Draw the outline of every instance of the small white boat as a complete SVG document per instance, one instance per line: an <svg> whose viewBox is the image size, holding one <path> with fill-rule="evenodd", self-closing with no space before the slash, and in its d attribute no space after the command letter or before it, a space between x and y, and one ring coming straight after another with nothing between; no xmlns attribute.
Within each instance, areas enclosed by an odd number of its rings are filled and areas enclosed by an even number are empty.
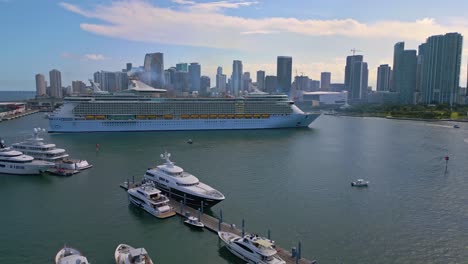
<svg viewBox="0 0 468 264"><path fill-rule="evenodd" d="M187 143L190 144L194 143L193 142L192 139L188 139Z"/></svg>
<svg viewBox="0 0 468 264"><path fill-rule="evenodd" d="M128 189L127 194L128 192L129 201L133 204L143 209L152 215L159 218L167 218L175 215L176 214L172 207L169 204L169 199L158 189L154 187L154 183L149 182L139 186L132 188Z"/></svg>
<svg viewBox="0 0 468 264"><path fill-rule="evenodd" d="M193 216L190 216L183 222L191 226L199 228L203 228L204 226L204 225L201 221L200 222L198 218Z"/></svg>
<svg viewBox="0 0 468 264"><path fill-rule="evenodd" d="M351 186L356 187L368 187L369 182L370 183L369 181L364 181L363 179L359 179L353 182L351 182Z"/></svg>
<svg viewBox="0 0 468 264"><path fill-rule="evenodd" d="M277 251L275 247L274 241L257 235L252 235L248 234L243 237L241 237L235 234L227 232L218 232L218 236L224 243L227 249L232 253L243 260L249 263L254 264L286 264L286 262L278 256Z"/></svg>
<svg viewBox="0 0 468 264"><path fill-rule="evenodd" d="M119 244L121 245L118 245L115 251L115 258L116 264L153 264L153 262L144 248L138 248L136 249L128 245L124 244Z"/></svg>
<svg viewBox="0 0 468 264"><path fill-rule="evenodd" d="M55 264L89 264L88 260L76 249L69 247L64 246L66 247L63 248L56 254L55 259Z"/></svg>
<svg viewBox="0 0 468 264"><path fill-rule="evenodd" d="M460 128L460 126L458 125L454 125L453 128Z"/></svg>

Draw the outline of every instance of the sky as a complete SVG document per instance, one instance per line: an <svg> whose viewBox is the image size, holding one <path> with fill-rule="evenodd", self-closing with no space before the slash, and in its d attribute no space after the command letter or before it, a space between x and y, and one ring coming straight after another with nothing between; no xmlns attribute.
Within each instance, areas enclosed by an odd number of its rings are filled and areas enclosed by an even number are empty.
<svg viewBox="0 0 468 264"><path fill-rule="evenodd" d="M69 86L72 80L89 80L94 72L99 70L118 71L125 68L125 63L130 62L135 66L142 65L146 53L164 52L164 67L168 68L180 62L199 62L202 67L202 75L210 76L213 84L217 66L222 66L225 74L231 76L233 60L242 60L245 71L250 71L254 82L257 70L265 70L267 75L276 75L276 56L293 56L293 75L306 75L313 79L319 79L322 71L332 72L332 83L343 83L346 57L352 54L351 49L357 49L369 66L369 84L375 88L377 68L380 64L392 64L393 44L404 40L406 49L415 49L430 36L450 32L458 32L467 38L468 34L467 1L413 0L374 1L364 0L320 0L210 0L80 0L57 1L47 0L0 0L0 90L35 90L35 74L42 73L49 79L48 73L52 68L62 71L62 85ZM465 38L460 82L461 86L466 86L468 43Z"/></svg>

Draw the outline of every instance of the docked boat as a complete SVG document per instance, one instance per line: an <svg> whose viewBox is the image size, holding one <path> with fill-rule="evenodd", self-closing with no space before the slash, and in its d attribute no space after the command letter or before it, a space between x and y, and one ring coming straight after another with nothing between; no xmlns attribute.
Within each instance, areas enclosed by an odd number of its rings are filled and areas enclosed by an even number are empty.
<svg viewBox="0 0 468 264"><path fill-rule="evenodd" d="M186 224L190 226L196 227L199 228L203 228L204 226L204 225L198 218L193 216L189 216L184 222Z"/></svg>
<svg viewBox="0 0 468 264"><path fill-rule="evenodd" d="M50 168L54 167L54 163L49 162L40 160L35 160L32 156L25 155L21 152L7 147L2 139L0 139L0 173L11 174L39 174L46 171Z"/></svg>
<svg viewBox="0 0 468 264"><path fill-rule="evenodd" d="M32 137L22 142L18 143L12 144L12 148L21 151L25 154L33 157L37 160L42 160L55 163L58 169L71 170L75 170L77 171L86 169L92 167L86 160L81 160L69 159L69 154L67 154L65 149L57 148L55 144L45 143L43 138L38 137L40 132L45 132L45 129L39 128L34 128L34 132Z"/></svg>
<svg viewBox="0 0 468 264"><path fill-rule="evenodd" d="M203 203L203 206L207 208L211 207L225 199L225 196L217 190L199 181L199 179L190 173L184 171L181 167L177 166L170 160L171 154L166 152L167 153L161 154L161 158L166 161L165 164L160 165L155 168L151 168L147 170L144 176L145 180L148 180L154 182L157 188L161 190L162 192L179 201L185 201L186 205L197 208Z"/></svg>
<svg viewBox="0 0 468 264"><path fill-rule="evenodd" d="M116 264L153 264L153 262L144 248L138 248L136 249L128 245L124 244L119 244L115 251L115 258Z"/></svg>
<svg viewBox="0 0 468 264"><path fill-rule="evenodd" d="M368 187L368 184L371 182L367 181L366 181L362 179L359 179L353 182L351 182L351 186L356 187Z"/></svg>
<svg viewBox="0 0 468 264"><path fill-rule="evenodd" d="M169 206L169 200L161 191L154 187L154 183L146 183L134 188L131 188L127 191L130 202L135 205L143 209L152 215L159 218L167 218L175 215L175 212L172 207Z"/></svg>
<svg viewBox="0 0 468 264"><path fill-rule="evenodd" d="M229 251L238 257L249 263L256 264L285 264L286 262L277 255L277 251L275 247L274 241L255 235L248 234L243 237L241 237L235 234L227 232L218 232L218 236L224 243Z"/></svg>
<svg viewBox="0 0 468 264"><path fill-rule="evenodd" d="M460 128L460 126L458 125L454 125L453 128Z"/></svg>
<svg viewBox="0 0 468 264"><path fill-rule="evenodd" d="M78 250L70 247L65 247L63 248L56 254L55 259L55 264L89 264L89 263L86 257L81 254Z"/></svg>

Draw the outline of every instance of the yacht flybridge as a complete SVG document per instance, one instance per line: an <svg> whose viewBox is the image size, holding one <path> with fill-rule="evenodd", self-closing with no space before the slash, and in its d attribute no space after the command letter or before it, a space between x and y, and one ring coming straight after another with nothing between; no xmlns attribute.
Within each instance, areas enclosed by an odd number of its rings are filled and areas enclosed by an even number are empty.
<svg viewBox="0 0 468 264"><path fill-rule="evenodd" d="M4 141L0 138L0 173L13 174L39 174L54 166L54 163L38 160L34 160L34 158L30 156L26 155L19 151L13 150L5 145Z"/></svg>
<svg viewBox="0 0 468 264"><path fill-rule="evenodd" d="M226 232L218 232L218 236L225 244L228 250L238 257L250 263L255 264L285 264L286 262L279 257L273 241L256 235L249 234L242 237L232 233Z"/></svg>
<svg viewBox="0 0 468 264"><path fill-rule="evenodd" d="M127 192L131 203L143 209L152 215L159 218L167 218L175 215L175 211L169 206L169 200L166 196L161 193L161 191L155 188L153 183L146 183L142 185L134 188L130 188Z"/></svg>
<svg viewBox="0 0 468 264"><path fill-rule="evenodd" d="M160 165L155 168L151 168L147 170L144 176L145 180L148 180L154 182L157 188L172 198L178 201L185 201L186 204L192 207L200 207L203 202L203 207L211 207L225 199L225 196L217 190L199 181L199 179L190 173L184 171L181 167L177 166L170 160L171 154L166 152L160 156L165 162L164 164Z"/></svg>
<svg viewBox="0 0 468 264"><path fill-rule="evenodd" d="M39 137L39 133L47 131L45 129L39 128L34 128L33 136L22 142L13 144L12 145L13 148L33 157L38 160L42 160L55 163L57 168L62 169L76 170L77 171L86 169L92 167L86 160L75 160L69 159L69 155L67 154L65 149L57 148L55 144L45 143L43 138Z"/></svg>

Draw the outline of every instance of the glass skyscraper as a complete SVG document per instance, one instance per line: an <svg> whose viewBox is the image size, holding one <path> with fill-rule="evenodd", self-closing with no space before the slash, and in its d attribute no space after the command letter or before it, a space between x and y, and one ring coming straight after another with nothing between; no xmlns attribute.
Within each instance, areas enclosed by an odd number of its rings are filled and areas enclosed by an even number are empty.
<svg viewBox="0 0 468 264"><path fill-rule="evenodd" d="M282 56L278 56L277 59L277 76L278 88L278 92L282 93L289 94L291 89L292 75L292 57Z"/></svg>

